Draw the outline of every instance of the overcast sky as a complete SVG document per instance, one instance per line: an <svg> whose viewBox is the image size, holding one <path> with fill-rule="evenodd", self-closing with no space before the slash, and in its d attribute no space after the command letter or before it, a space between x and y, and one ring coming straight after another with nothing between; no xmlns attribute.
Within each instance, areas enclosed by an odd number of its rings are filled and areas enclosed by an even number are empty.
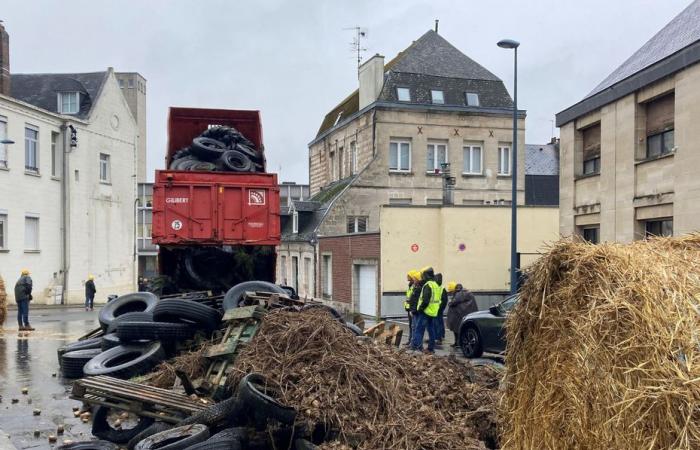
<svg viewBox="0 0 700 450"><path fill-rule="evenodd" d="M467 55L503 79L512 93L512 53L494 45L501 37L519 39L519 108L527 110L526 143L543 143L551 139L553 115L581 99L688 4L690 0L538 0L468 1L412 0L389 1L371 0L333 1L325 0L187 1L3 0L0 15L10 35L12 73L100 71L112 66L118 71L139 71L148 81L148 173L162 166L166 137L166 118L169 105L261 110L269 171L280 172L280 181L308 182L307 144L314 138L324 114L357 87L356 62L349 49L353 34L343 28L359 25L368 28L367 55L380 53L390 59L433 26L435 18L440 19L439 33Z"/></svg>

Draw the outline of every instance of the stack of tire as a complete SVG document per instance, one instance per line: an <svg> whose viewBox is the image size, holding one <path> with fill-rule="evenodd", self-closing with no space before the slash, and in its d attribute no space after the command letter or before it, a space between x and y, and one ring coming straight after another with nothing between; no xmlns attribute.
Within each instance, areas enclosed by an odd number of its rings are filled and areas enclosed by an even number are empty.
<svg viewBox="0 0 700 450"><path fill-rule="evenodd" d="M195 171L257 172L264 172L264 163L262 152L255 148L253 143L234 128L225 126L217 126L208 129L198 137L194 138L191 145L176 152L170 165L170 170Z"/></svg>

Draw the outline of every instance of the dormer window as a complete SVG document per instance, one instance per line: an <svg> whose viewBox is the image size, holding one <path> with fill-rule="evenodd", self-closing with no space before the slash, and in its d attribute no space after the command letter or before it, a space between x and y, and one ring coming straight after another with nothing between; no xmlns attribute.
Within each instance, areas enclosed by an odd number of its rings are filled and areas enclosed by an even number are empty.
<svg viewBox="0 0 700 450"><path fill-rule="evenodd" d="M341 110L338 114L334 123L334 126L338 124L340 121L342 116L342 112Z"/></svg>
<svg viewBox="0 0 700 450"><path fill-rule="evenodd" d="M431 96L433 105L434 104L444 104L444 92L441 90L431 90Z"/></svg>
<svg viewBox="0 0 700 450"><path fill-rule="evenodd" d="M298 231L299 220L298 213L295 209L292 214L292 223L293 233L296 234L300 231Z"/></svg>
<svg viewBox="0 0 700 450"><path fill-rule="evenodd" d="M479 102L479 98L478 94L466 92L465 94L467 107L468 106L480 106Z"/></svg>
<svg viewBox="0 0 700 450"><path fill-rule="evenodd" d="M58 112L62 114L77 114L79 111L79 92L58 92Z"/></svg>
<svg viewBox="0 0 700 450"><path fill-rule="evenodd" d="M410 90L409 88L401 87L397 87L397 95L398 101L406 102L410 102L411 101Z"/></svg>

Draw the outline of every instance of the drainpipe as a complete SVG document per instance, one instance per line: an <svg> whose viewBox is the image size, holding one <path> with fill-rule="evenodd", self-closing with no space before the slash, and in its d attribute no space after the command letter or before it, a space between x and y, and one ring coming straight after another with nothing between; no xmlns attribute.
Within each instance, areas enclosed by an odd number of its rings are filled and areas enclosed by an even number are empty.
<svg viewBox="0 0 700 450"><path fill-rule="evenodd" d="M64 121L60 128L62 135L62 154L61 165L62 169L61 184L61 271L63 275L63 285L61 299L62 305L67 303L69 271L68 239L69 227L69 203L70 205L68 180L69 176L69 156L70 152L68 122Z"/></svg>

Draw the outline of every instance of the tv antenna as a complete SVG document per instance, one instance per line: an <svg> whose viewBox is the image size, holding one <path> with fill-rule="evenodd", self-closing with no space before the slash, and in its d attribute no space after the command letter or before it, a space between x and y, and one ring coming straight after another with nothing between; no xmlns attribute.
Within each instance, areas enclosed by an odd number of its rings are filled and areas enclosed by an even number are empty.
<svg viewBox="0 0 700 450"><path fill-rule="evenodd" d="M367 28L356 26L355 27L345 28L342 30L352 30L356 33L351 44L351 50L356 56L357 60L357 64L358 80L359 78L359 69L362 62L362 54L367 51L367 48L363 47L362 40L367 38L368 32Z"/></svg>

